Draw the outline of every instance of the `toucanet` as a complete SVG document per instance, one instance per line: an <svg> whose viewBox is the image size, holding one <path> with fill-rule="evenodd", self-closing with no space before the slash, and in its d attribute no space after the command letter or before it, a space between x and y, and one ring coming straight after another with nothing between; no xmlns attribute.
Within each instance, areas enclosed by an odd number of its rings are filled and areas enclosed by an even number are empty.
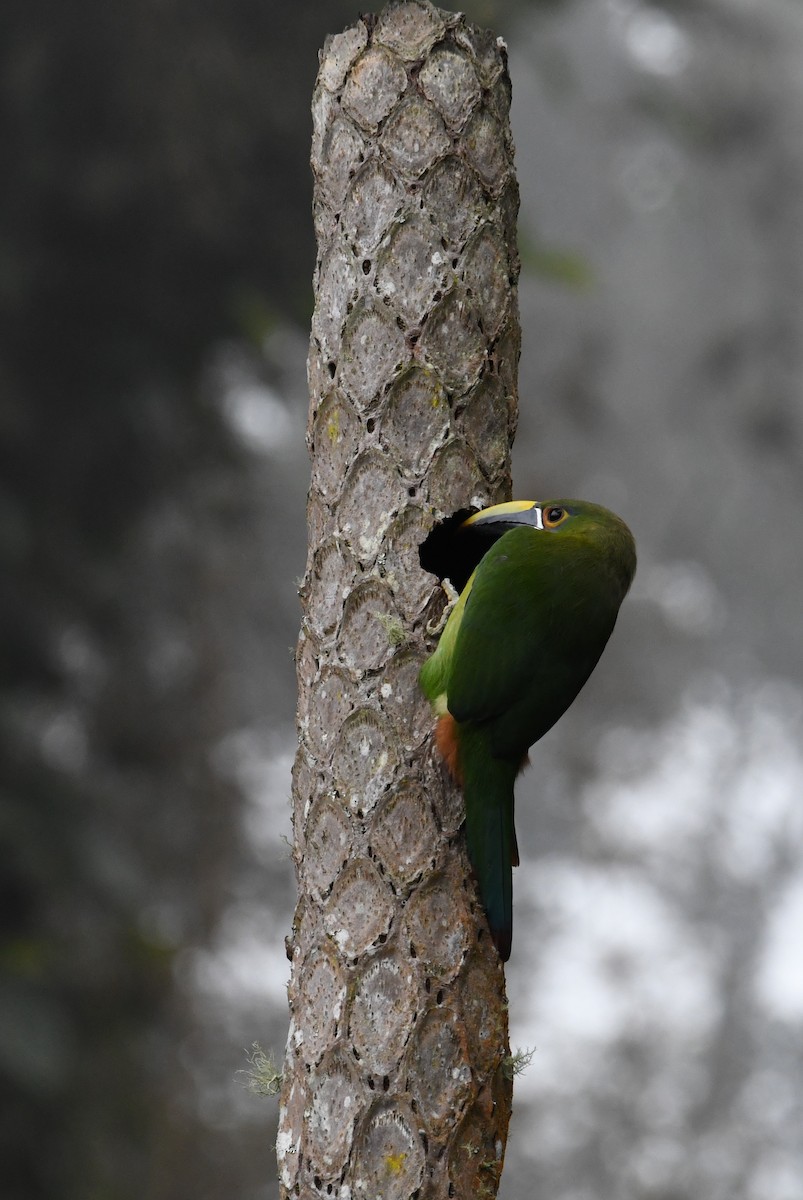
<svg viewBox="0 0 803 1200"><path fill-rule="evenodd" d="M437 716L436 743L465 797L467 847L494 942L503 961L509 958L512 934L512 866L519 864L514 821L514 780L527 761L527 752L567 710L591 674L609 638L636 568L635 542L626 524L608 509L583 501L564 499L545 502L516 501L483 509L461 524L455 535L476 565L452 609L435 650L420 671L420 684Z"/></svg>

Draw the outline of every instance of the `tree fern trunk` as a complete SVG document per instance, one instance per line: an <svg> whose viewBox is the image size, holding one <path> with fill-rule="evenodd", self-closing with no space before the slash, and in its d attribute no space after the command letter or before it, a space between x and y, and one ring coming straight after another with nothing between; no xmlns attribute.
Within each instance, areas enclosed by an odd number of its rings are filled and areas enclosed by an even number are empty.
<svg viewBox="0 0 803 1200"><path fill-rule="evenodd" d="M436 581L419 567L418 547L437 521L458 509L507 499L510 492L509 450L516 418L516 374L519 346L515 226L518 203L508 119L510 91L504 48L493 36L421 0L392 5L326 42L313 100L314 211L318 245L309 369L312 476L308 505L309 557L301 592L304 617L298 646L299 744L293 778L294 850L299 896L292 932L291 1012L277 1149L283 1197L494 1197L503 1161L511 1099L504 978L476 896L460 831L463 805L432 752L430 714L415 679L428 645L425 625L444 602Z"/></svg>

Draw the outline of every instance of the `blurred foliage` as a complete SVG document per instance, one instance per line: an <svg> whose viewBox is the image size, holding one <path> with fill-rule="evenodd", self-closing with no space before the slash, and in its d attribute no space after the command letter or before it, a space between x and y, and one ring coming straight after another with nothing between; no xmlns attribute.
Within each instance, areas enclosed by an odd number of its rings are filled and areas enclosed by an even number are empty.
<svg viewBox="0 0 803 1200"><path fill-rule="evenodd" d="M519 230L519 250L523 269L546 282L554 282L573 289L584 289L590 287L593 282L592 265L581 256L570 251L548 246L526 236L523 230Z"/></svg>

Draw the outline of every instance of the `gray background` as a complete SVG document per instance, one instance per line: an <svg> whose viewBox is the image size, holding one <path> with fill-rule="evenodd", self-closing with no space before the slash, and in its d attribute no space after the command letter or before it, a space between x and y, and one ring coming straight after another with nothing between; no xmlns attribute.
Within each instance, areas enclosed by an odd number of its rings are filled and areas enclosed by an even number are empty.
<svg viewBox="0 0 803 1200"><path fill-rule="evenodd" d="M288 849L298 580L305 556L305 356L312 266L308 112L318 44L357 16L351 4L310 4L289 13L256 3L131 5L118 11L87 0L38 18L10 4L3 14L2 372L0 830L7 844L0 965L2 1124L10 1197L274 1198L273 1101L254 1098L235 1076L254 1040L281 1058L286 1027L284 938L293 904ZM803 313L803 9L791 0L701 0L648 6L625 0L465 5L509 41L521 206L521 410L513 473L518 497L584 496L611 505L631 523L639 548L639 575L599 669L574 708L536 749L519 787L514 949L508 972L512 1042L535 1053L519 1078L501 1197L559 1200L799 1200L803 1193L802 1106L803 741L801 465Z"/></svg>

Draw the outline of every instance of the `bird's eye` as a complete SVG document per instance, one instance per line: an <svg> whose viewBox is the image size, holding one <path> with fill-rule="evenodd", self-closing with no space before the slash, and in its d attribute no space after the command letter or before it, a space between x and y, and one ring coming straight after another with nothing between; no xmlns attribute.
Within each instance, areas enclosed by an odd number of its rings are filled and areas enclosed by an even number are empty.
<svg viewBox="0 0 803 1200"><path fill-rule="evenodd" d="M544 510L543 515L544 525L548 528L552 528L560 524L567 516L567 512L563 507L557 506L552 506Z"/></svg>

